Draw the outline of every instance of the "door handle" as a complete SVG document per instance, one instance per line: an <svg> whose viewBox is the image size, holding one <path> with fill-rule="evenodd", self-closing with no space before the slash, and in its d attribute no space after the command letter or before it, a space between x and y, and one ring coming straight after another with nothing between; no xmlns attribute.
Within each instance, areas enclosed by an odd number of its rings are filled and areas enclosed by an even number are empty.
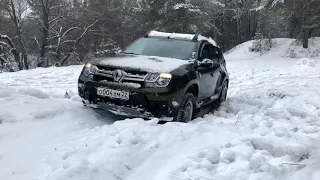
<svg viewBox="0 0 320 180"><path fill-rule="evenodd" d="M209 74L213 77L214 75L213 71L212 73Z"/></svg>

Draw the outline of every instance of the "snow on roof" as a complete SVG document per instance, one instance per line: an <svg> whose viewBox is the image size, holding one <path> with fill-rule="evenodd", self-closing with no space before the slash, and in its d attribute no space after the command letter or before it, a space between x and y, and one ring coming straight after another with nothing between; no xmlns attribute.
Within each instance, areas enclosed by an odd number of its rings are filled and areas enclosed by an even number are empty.
<svg viewBox="0 0 320 180"><path fill-rule="evenodd" d="M209 42L215 46L218 47L220 46L211 38L208 38L204 36L200 35L198 37L198 41L205 40Z"/></svg>
<svg viewBox="0 0 320 180"><path fill-rule="evenodd" d="M195 35L190 34L174 33L161 32L157 31L151 31L148 35L148 36L161 37L169 37L175 39L184 39L191 40L193 39Z"/></svg>
<svg viewBox="0 0 320 180"><path fill-rule="evenodd" d="M191 40L195 40L195 38L196 34L191 34L175 33L171 33L155 31L151 31L148 35L148 36L153 37L166 37L174 39L180 39ZM199 34L196 40L199 41L205 40L211 43L215 46L219 47L217 43L211 38L210 38L200 35Z"/></svg>

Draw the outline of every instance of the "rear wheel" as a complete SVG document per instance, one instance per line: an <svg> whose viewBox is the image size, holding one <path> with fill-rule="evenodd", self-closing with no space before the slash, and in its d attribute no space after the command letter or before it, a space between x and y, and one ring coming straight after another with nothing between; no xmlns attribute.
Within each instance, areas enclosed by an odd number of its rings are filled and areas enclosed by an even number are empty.
<svg viewBox="0 0 320 180"><path fill-rule="evenodd" d="M193 94L189 93L187 93L184 97L184 98L175 116L175 121L180 122L187 122L191 121L194 117L196 109L196 99Z"/></svg>
<svg viewBox="0 0 320 180"><path fill-rule="evenodd" d="M225 102L227 98L228 87L228 83L229 82L225 81L222 86L222 89L220 93L219 98L215 101L213 103L213 109L216 109L220 107L221 105L221 104Z"/></svg>
<svg viewBox="0 0 320 180"><path fill-rule="evenodd" d="M222 90L220 94L219 100L220 104L226 101L227 97L228 87L228 83L229 82L225 81L222 87Z"/></svg>

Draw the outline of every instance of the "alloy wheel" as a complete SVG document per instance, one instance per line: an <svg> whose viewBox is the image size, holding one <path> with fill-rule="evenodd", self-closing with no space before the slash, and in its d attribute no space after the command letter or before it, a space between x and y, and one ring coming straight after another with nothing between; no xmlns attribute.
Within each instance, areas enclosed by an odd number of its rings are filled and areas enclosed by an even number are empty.
<svg viewBox="0 0 320 180"><path fill-rule="evenodd" d="M192 120L194 107L193 103L190 99L185 105L183 118L184 122L188 122Z"/></svg>

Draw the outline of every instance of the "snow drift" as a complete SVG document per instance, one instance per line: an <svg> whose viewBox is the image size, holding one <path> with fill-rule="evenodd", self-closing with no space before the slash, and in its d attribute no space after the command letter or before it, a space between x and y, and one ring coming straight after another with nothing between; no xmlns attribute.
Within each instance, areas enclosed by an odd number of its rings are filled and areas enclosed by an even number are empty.
<svg viewBox="0 0 320 180"><path fill-rule="evenodd" d="M298 59L280 58L281 54L291 47L291 40L283 39L278 41L279 48L273 48L262 56L258 53L249 52L250 42L244 43L226 55L228 69L230 73L230 89L227 102L217 111L186 124L178 123L157 124L158 120L144 121L140 119L128 119L116 122L111 117L102 115L83 107L77 94L77 78L83 66L75 66L59 68L39 68L34 70L0 74L0 179L13 180L37 179L50 180L98 180L102 179L115 180L121 179L130 180L146 179L151 180L184 180L188 179L207 180L238 180L242 179L257 180L316 180L320 178L319 168L320 108L320 81L319 58ZM67 91L71 98L64 98Z"/></svg>

